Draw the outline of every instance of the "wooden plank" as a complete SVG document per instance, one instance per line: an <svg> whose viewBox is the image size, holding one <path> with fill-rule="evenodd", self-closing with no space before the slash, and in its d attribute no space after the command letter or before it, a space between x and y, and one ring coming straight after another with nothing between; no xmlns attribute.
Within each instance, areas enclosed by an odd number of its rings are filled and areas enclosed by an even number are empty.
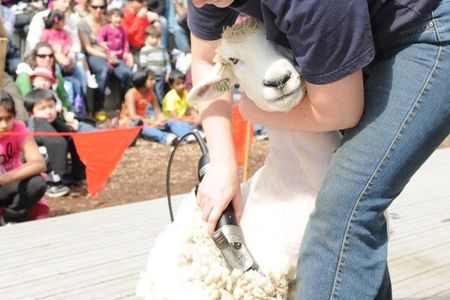
<svg viewBox="0 0 450 300"><path fill-rule="evenodd" d="M450 299L450 222L448 222L450 215L450 149L443 149L435 152L432 157L415 175L407 187L389 209L390 214L394 216L390 221L394 232L389 243L389 264L395 299Z"/></svg>
<svg viewBox="0 0 450 300"><path fill-rule="evenodd" d="M163 198L159 200L150 201L60 217L1 228L0 239L10 245L9 249L0 249L4 264L0 270L0 289L1 299L73 299L117 299L134 295L134 287L137 282L139 273L145 266L149 251L157 235L169 222L167 203ZM173 202L175 207L179 206L180 197ZM111 298L104 296L111 291ZM18 239L14 238L23 235Z"/></svg>

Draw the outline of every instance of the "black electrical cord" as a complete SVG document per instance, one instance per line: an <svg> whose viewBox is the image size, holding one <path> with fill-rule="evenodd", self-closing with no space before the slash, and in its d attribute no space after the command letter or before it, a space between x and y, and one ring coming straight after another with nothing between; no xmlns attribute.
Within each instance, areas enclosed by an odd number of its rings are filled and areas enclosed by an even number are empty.
<svg viewBox="0 0 450 300"><path fill-rule="evenodd" d="M171 168L175 154L178 148L182 141L190 135L194 136L198 145L199 145L202 155L199 162L199 179L200 181L206 171L204 167L209 161L208 154L208 150L205 142L201 136L198 131L193 131L186 134L179 139L175 145L173 150L170 156L167 169L166 180L166 191L169 211L171 222L175 221L174 220L170 190L170 180Z"/></svg>

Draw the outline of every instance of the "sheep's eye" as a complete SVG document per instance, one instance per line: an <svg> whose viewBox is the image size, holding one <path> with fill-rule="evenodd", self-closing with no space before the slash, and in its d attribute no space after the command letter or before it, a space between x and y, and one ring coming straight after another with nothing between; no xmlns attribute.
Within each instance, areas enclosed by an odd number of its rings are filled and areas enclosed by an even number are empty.
<svg viewBox="0 0 450 300"><path fill-rule="evenodd" d="M236 64L239 62L239 59L231 57L230 56L229 60L231 63L235 65Z"/></svg>

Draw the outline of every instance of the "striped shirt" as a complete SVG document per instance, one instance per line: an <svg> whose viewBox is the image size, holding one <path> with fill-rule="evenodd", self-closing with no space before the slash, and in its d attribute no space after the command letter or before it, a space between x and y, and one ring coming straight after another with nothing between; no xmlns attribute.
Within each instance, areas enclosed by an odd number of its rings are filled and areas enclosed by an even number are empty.
<svg viewBox="0 0 450 300"><path fill-rule="evenodd" d="M143 69L148 69L152 70L155 74L155 76L160 77L171 72L171 65L169 55L166 49L162 47L143 46L139 53L139 67Z"/></svg>

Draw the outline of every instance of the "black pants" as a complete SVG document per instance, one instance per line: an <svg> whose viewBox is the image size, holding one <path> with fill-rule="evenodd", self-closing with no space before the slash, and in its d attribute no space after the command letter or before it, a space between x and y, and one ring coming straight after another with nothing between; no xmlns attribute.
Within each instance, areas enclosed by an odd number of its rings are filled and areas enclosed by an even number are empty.
<svg viewBox="0 0 450 300"><path fill-rule="evenodd" d="M11 183L6 185L0 186L0 207L4 207L3 217L6 222L21 222L25 220L27 209L38 201L45 193L47 186L44 178L39 175L35 175L35 176L16 182Z"/></svg>
<svg viewBox="0 0 450 300"><path fill-rule="evenodd" d="M47 137L43 136L36 136L35 139L38 145L46 147L49 161L49 169L62 178L68 173L76 180L80 180L85 178L85 166L81 161L76 150L72 137L52 136ZM32 130L36 132L68 132L64 129L66 126L63 120L57 119L51 124L46 121L46 120L38 118L33 118L34 127ZM68 153L70 153L72 164L70 170L68 169L67 158Z"/></svg>

